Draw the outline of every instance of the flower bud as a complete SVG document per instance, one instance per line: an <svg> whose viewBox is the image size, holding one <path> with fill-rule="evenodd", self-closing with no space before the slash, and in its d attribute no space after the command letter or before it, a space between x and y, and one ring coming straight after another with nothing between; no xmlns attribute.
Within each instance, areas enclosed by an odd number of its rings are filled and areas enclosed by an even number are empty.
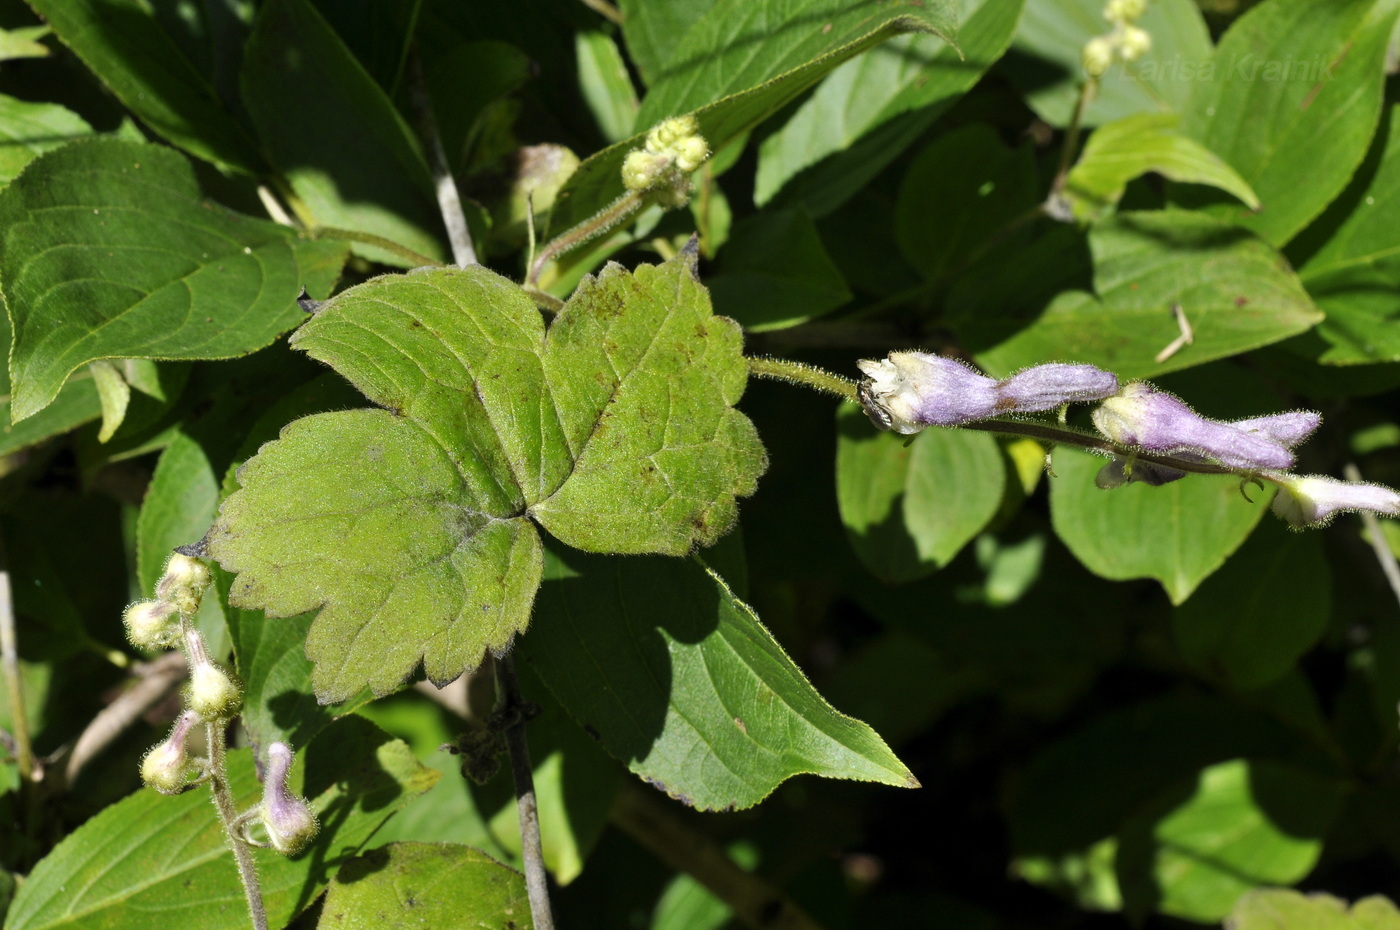
<svg viewBox="0 0 1400 930"><path fill-rule="evenodd" d="M1082 49L1082 65L1087 75L1092 78L1098 78L1105 74L1113 64L1114 58L1114 44L1106 37L1101 36L1090 39Z"/></svg>
<svg viewBox="0 0 1400 930"><path fill-rule="evenodd" d="M191 615L197 611L203 594L213 578L208 567L204 562L176 552L171 555L166 564L165 573L156 585L156 595L158 599L169 602L182 614Z"/></svg>
<svg viewBox="0 0 1400 930"><path fill-rule="evenodd" d="M710 155L709 147L704 137L693 135L677 142L674 147L677 167L682 171L688 173L695 171Z"/></svg>
<svg viewBox="0 0 1400 930"><path fill-rule="evenodd" d="M1115 375L1087 364L1048 363L1022 370L999 384L998 391L1001 398L999 406L1009 412L1033 412L1056 409L1068 403L1101 400L1112 396L1119 390L1119 383Z"/></svg>
<svg viewBox="0 0 1400 930"><path fill-rule="evenodd" d="M1232 421L1228 425L1245 432L1258 434L1287 448L1294 448L1305 440L1317 429L1321 422L1321 415L1312 411L1292 411L1263 417Z"/></svg>
<svg viewBox="0 0 1400 930"><path fill-rule="evenodd" d="M176 721L169 737L148 752L141 762L141 777L144 784L163 794L170 795L179 794L188 788L191 778L198 774L198 767L189 760L186 749L187 738L194 724L199 722L199 717L191 711L186 711Z"/></svg>
<svg viewBox="0 0 1400 930"><path fill-rule="evenodd" d="M289 790L288 779L293 757L290 747L282 742L273 742L268 749L268 761L260 814L273 848L284 855L294 855L304 849L317 833L318 825L315 815L306 801Z"/></svg>
<svg viewBox="0 0 1400 930"><path fill-rule="evenodd" d="M1286 469L1294 463L1294 456L1286 447L1259 433L1242 430L1231 424L1207 419L1198 415L1179 399L1144 382L1133 382L1123 387L1116 396L1105 400L1092 414L1093 422L1102 434L1117 443L1149 452L1170 455L1195 452L1228 468L1251 471Z"/></svg>
<svg viewBox="0 0 1400 930"><path fill-rule="evenodd" d="M668 157L637 149L626 156L622 170L623 183L630 191L645 191L657 185L670 163Z"/></svg>
<svg viewBox="0 0 1400 930"><path fill-rule="evenodd" d="M655 126L648 133L646 139L646 148L655 153L665 152L687 137L697 136L699 129L698 122L692 114L684 116L668 118Z"/></svg>
<svg viewBox="0 0 1400 930"><path fill-rule="evenodd" d="M1138 19L1146 12L1147 0L1109 0L1103 12L1104 18L1112 23L1126 23Z"/></svg>
<svg viewBox="0 0 1400 930"><path fill-rule="evenodd" d="M1118 48L1119 54L1124 61L1129 62L1135 61L1151 50L1152 43L1150 34L1141 28L1133 26L1125 26L1118 40Z"/></svg>
<svg viewBox="0 0 1400 930"><path fill-rule="evenodd" d="M179 615L174 605L164 601L148 601L136 602L129 606L123 614L123 621L129 641L139 649L152 652L168 649L177 644L180 634Z"/></svg>
<svg viewBox="0 0 1400 930"><path fill-rule="evenodd" d="M202 637L196 632L191 632L187 638L190 681L187 692L187 707L205 721L218 721L230 719L238 713L241 708L242 695L238 684L221 668L209 659Z"/></svg>
<svg viewBox="0 0 1400 930"><path fill-rule="evenodd" d="M1271 479L1281 488L1275 497L1271 509L1294 529L1328 524L1339 512L1366 511L1393 517L1400 516L1400 494L1386 486L1359 482L1347 482L1323 476L1272 475Z"/></svg>
<svg viewBox="0 0 1400 930"><path fill-rule="evenodd" d="M933 354L914 351L890 352L886 360L860 360L857 365L867 376L858 387L859 398L867 414L877 427L911 435L930 425L949 426L992 417L998 413L997 381L976 372L961 362Z"/></svg>

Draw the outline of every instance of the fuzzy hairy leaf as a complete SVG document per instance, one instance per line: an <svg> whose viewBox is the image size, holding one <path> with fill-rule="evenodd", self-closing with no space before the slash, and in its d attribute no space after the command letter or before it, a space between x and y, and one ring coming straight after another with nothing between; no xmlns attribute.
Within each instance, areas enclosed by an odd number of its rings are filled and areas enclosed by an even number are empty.
<svg viewBox="0 0 1400 930"><path fill-rule="evenodd" d="M394 689L421 660L430 679L443 684L478 664L487 650L502 650L527 623L542 566L536 522L557 539L586 551L681 554L718 540L736 521L736 497L751 493L766 462L753 425L734 408L748 376L734 322L714 315L686 255L665 265L628 272L614 265L584 283L547 331L538 311L518 286L480 267L381 277L338 295L294 336L292 344L335 368L381 408L324 413L294 422L246 464L208 539L211 553L237 575L230 602L285 617L322 607L307 643L321 700L343 700L364 686L382 694Z"/></svg>

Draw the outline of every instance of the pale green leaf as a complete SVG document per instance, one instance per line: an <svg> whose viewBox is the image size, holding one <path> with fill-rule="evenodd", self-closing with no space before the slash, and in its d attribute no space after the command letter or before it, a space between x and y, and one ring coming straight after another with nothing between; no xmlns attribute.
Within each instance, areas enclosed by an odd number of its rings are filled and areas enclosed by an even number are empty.
<svg viewBox="0 0 1400 930"><path fill-rule="evenodd" d="M1096 364L1125 378L1151 377L1257 348L1305 331L1323 318L1282 255L1250 232L1201 214L1178 211L1123 212L1090 228L1088 242L1093 261L1094 293L1078 290L1062 291L1036 318L1026 319L1026 305L1016 306L1010 291L996 291L994 306L977 297L951 300L960 332L988 373L1003 374L1054 358ZM1156 356L1182 332L1171 308L1179 304L1193 332L1193 342L1158 361Z"/></svg>
<svg viewBox="0 0 1400 930"><path fill-rule="evenodd" d="M636 123L639 134L600 151L583 162L561 192L550 215L549 228L556 235L598 212L623 193L620 170L627 153L642 146L645 132L662 119L693 112L712 151L718 151L775 112L850 58L896 35L909 32L929 32L951 40L953 24L946 0L929 0L915 6L900 0L864 0L853 5L845 0L721 0L693 25L671 54L641 106Z"/></svg>
<svg viewBox="0 0 1400 930"><path fill-rule="evenodd" d="M0 30L0 61L5 61L26 58L36 58L47 57L50 53L49 48L40 41L53 31L50 27L43 25Z"/></svg>
<svg viewBox="0 0 1400 930"><path fill-rule="evenodd" d="M235 863L204 786L173 798L145 789L103 810L64 839L31 872L8 913L6 930L69 928L88 930L129 930L157 926L165 930L243 930L250 922ZM345 718L300 753L292 772L292 790L306 796L320 815L321 829L308 851L289 859L269 849L254 852L270 925L280 927L308 906L329 882L336 864L359 849L386 819L436 782L439 774L422 766L406 746L361 719ZM230 785L240 811L257 802L261 794L250 751L236 750L228 755Z"/></svg>
<svg viewBox="0 0 1400 930"><path fill-rule="evenodd" d="M90 135L92 130L88 123L76 114L58 104L29 102L0 94L0 186L7 184L17 176L25 165L44 152L58 147L69 141Z"/></svg>
<svg viewBox="0 0 1400 930"><path fill-rule="evenodd" d="M604 137L612 143L632 135L637 113L640 105L627 68L615 41L605 32L595 30L577 33L576 39L580 89Z"/></svg>
<svg viewBox="0 0 1400 930"><path fill-rule="evenodd" d="M1320 892L1306 894L1292 889L1268 888L1248 892L1236 902L1226 922L1230 930L1400 930L1400 910L1387 898L1377 895L1358 900L1349 907L1345 901Z"/></svg>
<svg viewBox="0 0 1400 930"><path fill-rule="evenodd" d="M30 5L45 19L57 34L139 120L157 133L197 157L243 173L258 174L264 163L250 134L225 107L212 83L192 64L142 0L31 0Z"/></svg>
<svg viewBox="0 0 1400 930"><path fill-rule="evenodd" d="M1251 208L1257 209L1260 203L1249 185L1227 164L1199 143L1177 132L1178 117L1173 113L1148 113L1125 118L1103 125L1093 133L1079 159L1067 176L1065 194L1079 219L1094 219L1106 214L1122 197L1128 182L1148 172L1154 172L1174 181L1210 185L1234 195Z"/></svg>
<svg viewBox="0 0 1400 930"><path fill-rule="evenodd" d="M1320 535L1288 532L1281 522L1271 520L1262 525L1218 573L1205 581L1193 597L1175 610L1173 626L1178 647L1187 662L1207 677L1220 680L1240 690L1252 690L1268 685L1287 673L1302 654L1316 644L1328 627L1333 594L1330 571Z"/></svg>
<svg viewBox="0 0 1400 930"><path fill-rule="evenodd" d="M842 520L856 553L871 572L885 581L904 582L930 574L946 564L993 519L1001 502L1006 483L1005 470L995 439L989 433L952 429L927 428L908 443L908 437L876 430L857 409L849 407L842 409L837 450L837 495Z"/></svg>
<svg viewBox="0 0 1400 930"><path fill-rule="evenodd" d="M1208 29L1197 4L1191 0L1153 0L1137 24L1151 35L1151 50L1134 63L1116 63L1101 79L1093 99L1086 108L1082 125L1091 127L1141 113L1183 112L1195 83L1211 65L1213 50ZM1104 0L1028 0L1006 66L1008 76L1038 115L1056 128L1069 125L1083 83L1082 48L1090 38L1108 33L1112 27L1103 16Z"/></svg>
<svg viewBox="0 0 1400 930"><path fill-rule="evenodd" d="M241 81L247 108L270 160L284 175L318 224L380 235L433 259L444 260L443 235L430 175L414 134L383 91L308 0L271 0L262 6L246 53ZM387 264L406 265L405 259L385 250L356 244L356 252Z"/></svg>
<svg viewBox="0 0 1400 930"><path fill-rule="evenodd" d="M107 442L122 424L130 399L130 386L115 365L106 359L88 363L89 373L97 389L102 411L102 423L98 435L99 442Z"/></svg>
<svg viewBox="0 0 1400 930"><path fill-rule="evenodd" d="M304 285L315 296L325 296L338 276L345 249L340 243L299 240L287 227L238 215L203 200L188 161L169 148L104 139L76 142L40 156L0 194L0 281L14 330L11 353L12 417L17 422L40 411L54 398L70 373L92 360L106 358L211 359L244 355L264 346L303 317L295 298Z"/></svg>
<svg viewBox="0 0 1400 930"><path fill-rule="evenodd" d="M552 558L539 599L539 618L522 644L523 655L571 714L637 775L688 804L702 810L745 808L758 803L787 778L805 773L914 788L915 778L870 728L830 707L742 601L737 600L719 577L693 561L666 559L602 559L573 552Z"/></svg>
<svg viewBox="0 0 1400 930"><path fill-rule="evenodd" d="M1203 922L1216 922L1227 916L1242 895L1261 886L1294 884L1310 872L1321 855L1325 835L1341 809L1345 790L1343 782L1277 763L1233 759L1204 769L1193 782L1171 789L1126 824L1120 834L1117 871L1127 914L1138 921L1152 912Z"/></svg>
<svg viewBox="0 0 1400 930"><path fill-rule="evenodd" d="M1054 530L1072 553L1093 573L1113 581L1148 577L1159 581L1174 604L1180 604L1242 544L1267 509L1267 496L1261 491L1252 504L1241 495L1239 477L1193 475L1159 488L1135 483L1105 491L1095 486L1094 477L1107 460L1062 446L1055 451L1050 501Z"/></svg>
<svg viewBox="0 0 1400 930"><path fill-rule="evenodd" d="M954 0L952 7L958 27L956 50L935 35L903 35L868 51L834 70L782 126L760 143L754 198L760 206L780 195L783 203L801 202L818 217L826 214L863 186L979 80L1007 49L1026 0ZM897 120L901 124L874 138L870 133ZM836 154L831 163L813 167ZM869 136L870 143L851 148ZM794 181L791 192L783 188Z"/></svg>
<svg viewBox="0 0 1400 930"><path fill-rule="evenodd" d="M468 846L404 842L381 847L344 862L331 885L317 925L320 930L373 930L388 927L504 927L531 930L533 924L523 875Z"/></svg>
<svg viewBox="0 0 1400 930"><path fill-rule="evenodd" d="M1221 203L1212 211L1250 229L1275 245L1284 245L1342 192L1366 153L1381 110L1387 42L1399 8L1388 0L1276 0L1253 8L1233 24L1216 49L1211 75L1198 74L1182 116L1180 133L1197 140L1235 169L1263 203L1258 213ZM1181 190L1173 198L1193 205L1207 198Z"/></svg>
<svg viewBox="0 0 1400 930"><path fill-rule="evenodd" d="M393 689L422 661L429 678L441 684L478 665L485 650L503 650L527 621L540 572L539 539L532 520L569 545L597 551L683 553L723 536L736 521L736 497L751 494L765 459L752 424L734 408L748 377L737 326L710 313L708 299L684 256L665 265L627 272L616 265L585 281L546 333L538 311L519 287L479 266L377 278L335 297L293 337L293 344L334 367L383 409L319 414L295 422L240 470L242 489L229 498L208 538L211 553L238 576L230 603L284 617L323 607L307 643L322 700L344 699L366 685L381 694Z"/></svg>

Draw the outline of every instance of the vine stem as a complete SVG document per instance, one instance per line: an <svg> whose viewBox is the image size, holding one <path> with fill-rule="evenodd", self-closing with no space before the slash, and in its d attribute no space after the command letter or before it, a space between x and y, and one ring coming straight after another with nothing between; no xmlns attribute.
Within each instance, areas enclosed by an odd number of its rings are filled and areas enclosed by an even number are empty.
<svg viewBox="0 0 1400 930"><path fill-rule="evenodd" d="M416 267L429 266L441 266L440 262L390 239L372 234L343 228L326 226L318 226L301 233L304 237L314 239L337 239L374 246L398 255Z"/></svg>
<svg viewBox="0 0 1400 930"><path fill-rule="evenodd" d="M1077 154L1079 140L1081 133L1083 116L1088 104L1093 98L1097 89L1097 79L1090 77L1082 84L1070 124L1067 131L1058 166L1052 185L1050 197L1052 201L1058 199L1062 193L1074 159Z"/></svg>
<svg viewBox="0 0 1400 930"><path fill-rule="evenodd" d="M537 802L525 728L527 716L512 655L496 656L495 665L500 705L499 711L510 721L504 732L511 765L517 803L527 890L534 930L554 930L554 926L541 841Z"/></svg>
<svg viewBox="0 0 1400 930"><path fill-rule="evenodd" d="M410 44L407 62L407 81L410 100L417 119L419 132L424 141L434 179L439 208L448 234L455 264L461 267L477 264L478 260L463 208L459 192L449 164L433 110L423 70L416 37Z"/></svg>
<svg viewBox="0 0 1400 930"><path fill-rule="evenodd" d="M777 380L831 394L851 403L858 403L855 382L815 366L789 360L767 357L747 357L750 374L756 377Z"/></svg>
<svg viewBox="0 0 1400 930"><path fill-rule="evenodd" d="M647 201L645 192L630 191L615 200L607 207L546 243L538 252L529 270L525 284L535 286L549 261L566 252L616 227L640 211Z"/></svg>
<svg viewBox="0 0 1400 930"><path fill-rule="evenodd" d="M205 724L209 750L211 793L228 841L235 858L254 930L268 930L268 923L252 849L241 837L237 825L239 818L227 779L226 760L226 740L223 722L214 721Z"/></svg>

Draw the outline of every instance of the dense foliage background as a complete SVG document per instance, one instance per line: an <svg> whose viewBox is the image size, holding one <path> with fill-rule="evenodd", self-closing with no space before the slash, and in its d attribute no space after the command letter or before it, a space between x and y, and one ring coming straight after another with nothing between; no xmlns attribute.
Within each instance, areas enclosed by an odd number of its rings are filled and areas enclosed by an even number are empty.
<svg viewBox="0 0 1400 930"><path fill-rule="evenodd" d="M229 780L242 799L256 799L255 751L284 738L301 753L294 778L321 811L322 835L299 857L258 856L273 925L346 927L383 912L435 926L528 926L519 837L508 774L476 786L442 746L488 723L491 675L398 689L405 673L450 681L529 620L516 649L525 696L542 710L527 726L560 927L1067 927L1342 926L1341 903L1261 890L1294 887L1347 900L1400 895L1400 611L1382 570L1400 535L1345 516L1328 529L1290 533L1229 475L1099 491L1094 456L982 432L878 433L855 405L774 380L745 379L736 322L746 355L798 359L855 378L855 361L914 346L972 360L996 378L1044 360L1081 361L1163 385L1212 418L1317 408L1325 425L1301 452L1300 470L1400 485L1400 143L1395 0L1154 0L1140 20L1152 50L1111 66L1084 97L1083 46L1110 29L1098 0L564 0L2 0L0 11L0 281L10 365L0 376L0 520L19 660L0 699L0 905L7 929L248 926L233 863L203 791L167 798L140 787L137 763L178 712L179 663L145 660L123 640L123 606L150 593L170 550L215 529L218 585L196 622L246 685ZM621 436L601 465L581 454L576 422L555 439L491 419L508 465L571 490L485 507L494 548L469 556L455 587L402 587L440 538L479 538L436 510L404 508L371 527L336 524L337 506L418 483L445 500L418 431L474 442L487 435L454 411L554 393L580 405L592 378L665 334L665 353L615 392ZM622 160L661 119L694 112L711 150L684 209L650 206L541 268L539 290L570 302L549 325L520 288L537 248L624 197ZM486 272L400 272L453 258L432 185L440 143ZM622 471L645 455L658 415L686 511ZM597 321L665 305L635 329L598 338ZM500 389L455 382L449 358L505 378ZM1353 926L1400 926L1393 907L1371 900ZM496 622L452 627L468 607Z"/></svg>

